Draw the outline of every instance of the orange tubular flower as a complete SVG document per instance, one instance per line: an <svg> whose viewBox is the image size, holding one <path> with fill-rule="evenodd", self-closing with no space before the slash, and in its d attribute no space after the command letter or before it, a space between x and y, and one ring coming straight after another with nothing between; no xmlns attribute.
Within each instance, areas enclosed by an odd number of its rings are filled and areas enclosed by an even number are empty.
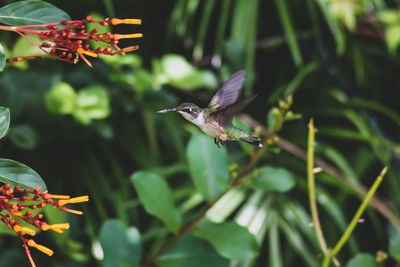
<svg viewBox="0 0 400 267"><path fill-rule="evenodd" d="M67 195L55 195L47 193L41 193L39 188L32 190L27 188L22 189L17 185L13 190L9 184L6 184L0 187L0 220L4 223L19 235L25 245L25 251L32 266L35 266L28 247L33 247L50 256L53 255L53 251L46 247L38 244L32 239L27 239L23 237L26 235L35 236L37 232L36 230L29 227L21 226L21 221L30 224L33 228L44 231L51 230L61 234L65 230L70 228L69 223L49 224L43 221L43 214L33 215L31 211L38 208L42 208L47 205L51 205L61 210L79 215L83 214L81 211L71 210L63 206L67 204L72 204L86 202L89 200L89 196L83 196L72 198ZM18 204L10 204L11 201Z"/></svg>
<svg viewBox="0 0 400 267"><path fill-rule="evenodd" d="M125 24L130 24L141 25L141 19L121 19L115 18L102 21L95 21L90 15L83 20L63 21L40 25L6 26L0 24L0 29L5 30L14 31L47 54L54 58L71 63L77 63L81 57L90 67L91 63L84 56L97 57L99 54L112 55L120 53L122 54L139 49L136 45L134 49L119 48L118 44L120 39L140 38L144 35L140 33L124 34L114 34L110 32L102 33L98 33L99 29L95 28L88 32L86 24L91 23L97 24L103 26ZM96 49L91 49L89 43L86 43L90 40L104 43L108 46L106 48L100 47ZM41 43L37 43L28 38L29 34L40 38L44 41ZM7 62L13 62L28 59L34 59L34 57L25 57L27 58L18 57L20 58L7 60Z"/></svg>

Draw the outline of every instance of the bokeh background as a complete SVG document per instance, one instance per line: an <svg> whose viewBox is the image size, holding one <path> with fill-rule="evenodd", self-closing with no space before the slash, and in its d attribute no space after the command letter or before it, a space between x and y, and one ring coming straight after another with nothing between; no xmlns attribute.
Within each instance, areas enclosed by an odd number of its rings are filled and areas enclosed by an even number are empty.
<svg viewBox="0 0 400 267"><path fill-rule="evenodd" d="M141 18L143 24L114 26L111 31L121 33L143 32L143 38L123 41L121 46L139 45L141 49L128 55L91 59L93 69L82 61L74 65L48 58L8 65L0 75L0 105L9 107L11 112L11 131L0 144L1 156L25 163L38 172L53 194L90 195L90 203L77 205L84 211L84 216L64 215L50 210L45 212L51 222L70 221L71 229L64 235L42 233L36 240L52 248L56 253L51 258L34 251L33 256L39 266L135 266L127 260L104 261L104 240L99 239L102 228L111 219L116 219L126 227L134 227L141 233L141 251L135 250L144 258L165 242L169 235L161 221L145 212L130 178L133 173L144 170L153 172L165 178L172 190L174 199L186 222L201 210L206 202L196 199L198 193L192 181L188 158L188 144L200 131L177 114L154 114L157 110L172 107L182 102L192 102L204 107L218 88L231 74L240 69L246 69L246 81L240 97L259 93L258 97L244 112L266 129L274 124L274 117L271 111L283 99L292 96L291 119L285 122L277 135L301 149L306 149L309 118L314 118L317 131L316 156L326 162L331 171L317 174L317 191L321 222L328 244L334 246L362 200L361 191L370 187L384 165L390 168L377 194L383 206L368 209L349 242L338 257L343 266L359 253L367 253L374 258L378 250L387 254L386 266L394 266L400 258L400 247L398 206L400 202L400 107L399 57L400 25L399 1L369 0L242 0L90 1L49 1L72 17L79 20L89 15L96 17ZM246 189L236 203L227 202L223 208L230 211L225 220L239 221L240 215L251 209L268 214L260 222L262 230L254 234L259 244L257 256L243 261L228 260L214 252L219 261L209 256L195 266L309 266L320 266L321 254L311 226L306 179L306 162L290 147L283 147L279 143L271 146L258 162L256 167L271 166L282 168L290 172L296 185L288 191L281 192ZM28 264L19 239L6 233L0 237L0 266L24 266ZM0 40L10 57L37 54L37 50L13 33L0 32ZM236 143L228 143L224 149L230 165L244 166L249 158L250 147ZM186 266L164 260L158 266ZM254 125L248 118L239 123ZM2 1L4 5L16 1Z"/></svg>

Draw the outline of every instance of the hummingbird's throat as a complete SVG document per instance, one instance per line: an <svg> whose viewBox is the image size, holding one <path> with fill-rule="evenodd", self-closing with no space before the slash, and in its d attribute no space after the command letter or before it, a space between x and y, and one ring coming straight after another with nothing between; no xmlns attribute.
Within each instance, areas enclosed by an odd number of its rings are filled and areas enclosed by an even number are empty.
<svg viewBox="0 0 400 267"><path fill-rule="evenodd" d="M204 113L205 112L195 113L190 114L182 112L181 115L187 120L198 126L201 126L205 124Z"/></svg>

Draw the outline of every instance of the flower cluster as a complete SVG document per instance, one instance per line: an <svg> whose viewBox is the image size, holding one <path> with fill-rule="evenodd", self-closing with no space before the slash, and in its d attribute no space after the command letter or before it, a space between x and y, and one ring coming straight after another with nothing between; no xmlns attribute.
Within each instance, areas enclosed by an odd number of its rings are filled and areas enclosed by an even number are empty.
<svg viewBox="0 0 400 267"><path fill-rule="evenodd" d="M85 202L89 200L88 196L84 196L72 198L66 195L55 195L44 192L40 192L40 187L33 190L27 188L22 189L17 185L13 190L9 184L6 184L0 187L0 220L4 223L20 236L24 244L26 253L32 265L35 266L35 265L30 254L29 247L33 247L50 256L54 253L52 250L44 246L37 244L32 238L26 236L35 236L37 230L45 231L50 230L54 231L58 233L63 233L63 230L69 229L69 223L51 224L47 224L43 219L43 213L32 214L32 210L45 207L47 205L51 205L61 210L75 214L82 215L82 211L74 210L65 207L65 204Z"/></svg>
<svg viewBox="0 0 400 267"><path fill-rule="evenodd" d="M6 26L1 25L0 29L13 31L19 34L29 42L37 47L47 54L54 58L71 63L77 63L81 57L90 67L91 63L84 56L96 57L100 54L109 55L120 54L124 54L138 49L138 45L121 48L118 45L120 39L139 38L143 36L141 33L125 34L114 34L110 32L102 33L98 33L99 29L95 28L90 31L86 30L88 22L103 26L125 24L141 24L141 19L119 19L115 18L102 21L95 21L90 15L83 20L63 21L40 25ZM91 40L101 42L107 45L107 48L100 47L92 50L87 42ZM44 41L41 43L37 43L27 37L27 35L37 36Z"/></svg>

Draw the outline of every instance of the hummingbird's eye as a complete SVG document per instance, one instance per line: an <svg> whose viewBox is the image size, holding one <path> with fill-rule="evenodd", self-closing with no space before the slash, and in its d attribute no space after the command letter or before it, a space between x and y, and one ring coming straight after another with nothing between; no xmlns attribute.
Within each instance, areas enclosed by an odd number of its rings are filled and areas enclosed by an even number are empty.
<svg viewBox="0 0 400 267"><path fill-rule="evenodd" d="M181 110L186 113L192 113L192 109L190 108L185 109Z"/></svg>

